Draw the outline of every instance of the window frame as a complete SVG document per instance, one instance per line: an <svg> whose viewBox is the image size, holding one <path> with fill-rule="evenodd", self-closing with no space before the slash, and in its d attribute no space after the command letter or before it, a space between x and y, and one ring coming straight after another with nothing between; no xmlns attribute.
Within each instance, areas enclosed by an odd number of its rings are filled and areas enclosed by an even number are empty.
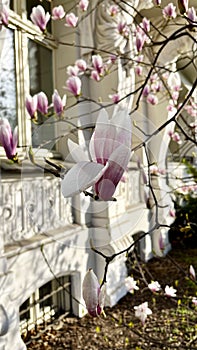
<svg viewBox="0 0 197 350"><path fill-rule="evenodd" d="M54 50L58 48L52 34L43 35L39 28L35 25L27 18L26 5L26 0L14 0L13 5L14 11L10 9L9 12L9 21L8 28L14 31L15 73L16 71L16 101L18 133L18 145L17 152L22 158L26 154L28 147L32 145L32 133L31 120L25 108L25 100L27 95L29 94L30 88L29 66L28 59L28 40L30 39L39 44L44 46L52 51L52 60L54 66ZM5 152L2 146L0 146L0 158L6 159ZM53 66L52 69L52 78L54 84L55 79Z"/></svg>

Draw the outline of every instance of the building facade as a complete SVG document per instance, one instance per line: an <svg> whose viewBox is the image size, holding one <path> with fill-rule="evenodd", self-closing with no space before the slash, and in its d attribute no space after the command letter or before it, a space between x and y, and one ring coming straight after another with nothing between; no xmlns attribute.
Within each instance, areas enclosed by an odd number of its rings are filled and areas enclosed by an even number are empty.
<svg viewBox="0 0 197 350"><path fill-rule="evenodd" d="M136 73L134 64L124 64L133 58L134 43L131 37L118 36L116 32L117 23L114 18L108 16L108 10L111 5L109 1L91 1L88 17L78 12L81 20L77 28L65 27L63 20L51 22L47 27L48 33L44 36L30 20L31 7L39 5L40 1L2 1L10 6L9 23L7 27L3 26L0 33L0 117L8 118L12 127L18 124L19 131L18 152L21 164L12 164L6 159L3 149L0 149L1 181L0 267L0 283L1 287L0 308L0 349L9 350L14 347L18 350L26 349L21 337L19 324L27 328L47 311L49 306L44 298L61 286L61 297L50 296L57 307L70 310L76 315L83 316L86 312L81 291L82 280L88 268L92 267L99 279L103 277L105 260L91 250L92 245L107 255L112 255L132 245L136 237L145 236L139 243L140 255L146 261L153 256L153 252L159 255L165 254L171 248L168 239L168 228L159 228L145 235L153 226L154 210L147 207L144 197L144 185L137 157L131 158L126 176L126 181L119 184L116 193L116 202L95 201L82 193L68 199L62 198L60 180L47 171L44 159L46 157L56 164L64 164L68 170L72 165L72 159L68 158L67 139L71 137L84 147L87 143L98 114L99 103L106 105L111 116L116 110L117 106L110 103L109 95L117 92L122 96L129 95L120 105L131 110L136 101L135 95L130 93L138 86L140 78ZM33 125L25 108L25 99L28 94L33 95L43 90L50 99L55 88L62 97L65 92L66 68L81 57L90 63L93 53L99 53L104 59L118 49L122 57L117 59L115 69L99 83L86 75L82 77L84 102L78 104L72 94L68 93L65 120L57 120L52 116L42 125ZM156 108L145 101L141 102L138 111L131 116L139 128L133 128L133 148L146 139L146 135L151 133L172 116L166 109L168 101L164 99ZM127 275L126 258L122 253L110 263L107 278L106 304L112 306L127 292L123 282ZM123 18L130 27L140 14L148 16L152 23L156 22L153 1L130 0L123 7ZM152 163L157 162L158 168L165 168L170 140L166 128L160 134L150 140L148 148L149 158ZM165 176L155 180L160 207L159 220L163 225L170 225L171 219L168 213L171 202L170 196L162 195L169 191ZM50 11L50 6L63 5L65 11L69 11L73 8L79 12L75 1L42 1L45 11ZM161 62L166 62L166 55L171 65L179 53L168 54L175 48L172 43L169 52L165 51L161 57ZM28 158L29 145L33 147L35 161L42 167L36 167ZM143 166L147 165L143 148L137 152ZM159 243L161 235L165 245L164 251L160 250ZM187 80L189 73L184 78L191 87L193 82Z"/></svg>

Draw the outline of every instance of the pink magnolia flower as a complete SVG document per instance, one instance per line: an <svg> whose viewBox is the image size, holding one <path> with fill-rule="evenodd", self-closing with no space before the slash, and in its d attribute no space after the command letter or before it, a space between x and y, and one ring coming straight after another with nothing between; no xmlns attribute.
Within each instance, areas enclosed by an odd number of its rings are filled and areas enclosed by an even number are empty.
<svg viewBox="0 0 197 350"><path fill-rule="evenodd" d="M108 61L109 64L114 64L116 62L117 58L117 56L113 54L111 54Z"/></svg>
<svg viewBox="0 0 197 350"><path fill-rule="evenodd" d="M129 276L129 278L128 276L125 280L125 285L128 291L128 292L133 293L134 293L134 290L139 290L139 286L138 288L137 283L134 279L134 278Z"/></svg>
<svg viewBox="0 0 197 350"><path fill-rule="evenodd" d="M138 52L140 52L142 49L144 45L145 41L145 35L143 33L139 32L137 32L136 35L136 47Z"/></svg>
<svg viewBox="0 0 197 350"><path fill-rule="evenodd" d="M82 72L85 72L87 68L87 64L85 60L81 59L79 59L75 61L75 65L78 69L79 70Z"/></svg>
<svg viewBox="0 0 197 350"><path fill-rule="evenodd" d="M196 275L194 267L191 265L189 267L189 273L190 277L194 280L196 280Z"/></svg>
<svg viewBox="0 0 197 350"><path fill-rule="evenodd" d="M52 19L55 20L59 20L65 17L65 13L64 9L62 5L60 5L58 6L53 8L52 11Z"/></svg>
<svg viewBox="0 0 197 350"><path fill-rule="evenodd" d="M103 73L104 67L102 58L99 54L97 55L93 55L92 58L92 64L94 68L98 73L99 75Z"/></svg>
<svg viewBox="0 0 197 350"><path fill-rule="evenodd" d="M159 104L158 103L158 97L155 95L150 93L147 97L147 102L153 105Z"/></svg>
<svg viewBox="0 0 197 350"><path fill-rule="evenodd" d="M67 74L70 76L77 76L79 73L79 69L77 65L71 66L70 64L67 68Z"/></svg>
<svg viewBox="0 0 197 350"><path fill-rule="evenodd" d="M180 136L177 132L174 132L172 136L172 140L177 143L180 144L182 143Z"/></svg>
<svg viewBox="0 0 197 350"><path fill-rule="evenodd" d="M64 25L71 27L75 27L77 26L78 18L74 13L70 13L66 15L65 20L66 18L66 24Z"/></svg>
<svg viewBox="0 0 197 350"><path fill-rule="evenodd" d="M104 284L100 289L100 286L97 278L92 269L89 269L86 274L84 278L82 288L83 298L85 302L88 312L92 317L96 317L100 315L103 311L105 296L105 288Z"/></svg>
<svg viewBox="0 0 197 350"><path fill-rule="evenodd" d="M192 7L188 9L187 14L188 17L190 21L195 22L197 21L197 16L196 11L194 7Z"/></svg>
<svg viewBox="0 0 197 350"><path fill-rule="evenodd" d="M36 6L38 7L33 7L32 12L30 16L31 19L33 23L39 27L42 31L45 31L46 29L47 24L50 19L50 14L47 12L46 14L44 8L40 5Z"/></svg>
<svg viewBox="0 0 197 350"><path fill-rule="evenodd" d="M135 71L138 76L141 76L143 71L143 68L142 67L138 65L138 66L135 67Z"/></svg>
<svg viewBox="0 0 197 350"><path fill-rule="evenodd" d="M130 30L126 22L124 21L120 21L122 22L119 22L117 27L119 34L120 34L125 37L127 38L129 35Z"/></svg>
<svg viewBox="0 0 197 350"><path fill-rule="evenodd" d="M2 25L6 25L7 27L8 23L9 13L9 9L6 5L2 5L0 8L0 28L1 26Z"/></svg>
<svg viewBox="0 0 197 350"><path fill-rule="evenodd" d="M145 32L146 33L148 33L150 30L150 20L148 20L145 16L142 21L142 25L143 29Z"/></svg>
<svg viewBox="0 0 197 350"><path fill-rule="evenodd" d="M188 2L190 1L186 0L178 0L178 5L180 13L183 14L188 11Z"/></svg>
<svg viewBox="0 0 197 350"><path fill-rule="evenodd" d="M169 297L176 297L176 293L178 291L171 286L170 287L167 285L166 284L165 291L165 295Z"/></svg>
<svg viewBox="0 0 197 350"><path fill-rule="evenodd" d="M142 93L143 97L147 97L149 95L150 91L150 89L149 85L146 85L144 88Z"/></svg>
<svg viewBox="0 0 197 350"><path fill-rule="evenodd" d="M91 78L96 81L98 81L96 82L100 81L101 78L99 74L96 70L92 70L94 71L91 71Z"/></svg>
<svg viewBox="0 0 197 350"><path fill-rule="evenodd" d="M71 78L70 76L66 82L67 89L75 96L77 97L78 96L81 94L81 81L79 77L75 76L71 76Z"/></svg>
<svg viewBox="0 0 197 350"><path fill-rule="evenodd" d="M148 283L148 288L153 292L158 292L161 288L161 287L158 281L152 281L149 285Z"/></svg>
<svg viewBox="0 0 197 350"><path fill-rule="evenodd" d="M110 97L108 98L112 99L113 103L118 103L120 100L120 95L117 93L114 94L108 96Z"/></svg>
<svg viewBox="0 0 197 350"><path fill-rule="evenodd" d="M37 95L34 95L33 97L30 95L26 97L25 105L27 110L27 111L32 119L36 117L37 109L38 100L37 99Z"/></svg>
<svg viewBox="0 0 197 350"><path fill-rule="evenodd" d="M111 5L109 9L109 13L111 17L112 15L112 17L116 15L117 15L117 14L119 11L119 7L116 5Z"/></svg>
<svg viewBox="0 0 197 350"><path fill-rule="evenodd" d="M45 93L41 91L41 92L37 94L37 109L40 113L45 114L49 113L48 112L48 99Z"/></svg>
<svg viewBox="0 0 197 350"><path fill-rule="evenodd" d="M52 101L54 109L54 111L57 115L61 115L63 111L66 104L66 96L65 94L61 100L61 98L57 90L55 89L53 94L52 97Z"/></svg>
<svg viewBox="0 0 197 350"><path fill-rule="evenodd" d="M161 5L161 0L154 0L156 5L159 6Z"/></svg>
<svg viewBox="0 0 197 350"><path fill-rule="evenodd" d="M18 138L18 130L17 125L15 128L13 134L12 132L10 124L7 118L0 118L0 143L3 147L5 151L7 158L13 160L16 156L16 150Z"/></svg>
<svg viewBox="0 0 197 350"><path fill-rule="evenodd" d="M83 11L87 11L87 9L89 5L89 1L87 0L80 0L79 4L79 8Z"/></svg>
<svg viewBox="0 0 197 350"><path fill-rule="evenodd" d="M131 122L126 110L120 110L114 115L112 119L109 119L106 111L102 110L99 115L96 123L95 130L91 138L89 145L89 149L90 159L80 146L70 140L68 142L68 146L72 157L77 163L66 173L62 182L62 192L65 197L69 197L94 185L94 193L98 199L101 199L105 201L111 200L111 199L122 176L127 167L130 158L131 150Z"/></svg>
<svg viewBox="0 0 197 350"><path fill-rule="evenodd" d="M146 320L147 316L152 314L152 310L148 307L148 302L145 302L143 303L138 306L134 306L135 314L136 317L139 318L143 325L144 325Z"/></svg>
<svg viewBox="0 0 197 350"><path fill-rule="evenodd" d="M176 18L176 6L173 5L173 3L169 3L166 7L165 6L162 12L163 13L163 17L167 19L172 18Z"/></svg>

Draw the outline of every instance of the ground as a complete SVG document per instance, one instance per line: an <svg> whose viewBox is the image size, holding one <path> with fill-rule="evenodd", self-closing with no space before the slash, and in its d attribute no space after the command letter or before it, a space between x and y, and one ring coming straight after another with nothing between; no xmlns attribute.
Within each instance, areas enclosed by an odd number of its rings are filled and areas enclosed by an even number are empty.
<svg viewBox="0 0 197 350"><path fill-rule="evenodd" d="M75 350L80 349L87 350L106 350L108 349L119 350L127 349L132 350L137 350L152 349L150 350L188 349L192 350L197 349L197 309L191 301L191 296L197 296L197 285L187 278L189 265L193 265L197 272L197 249L180 248L174 249L164 258L155 258L145 264L131 257L128 265L129 271L138 282L140 289L133 294L127 294L114 308L105 308L106 317L92 318L88 315L80 319L73 317L63 317L44 333L34 339L27 347L28 350L59 350L68 349ZM167 285L172 286L177 289L177 298L169 298L162 295L153 294L146 286L145 279L148 283L152 280L158 280L163 288ZM140 304L148 300L148 304L152 311L152 315L148 316L145 326L143 327L140 321L135 317L133 307ZM144 270L144 276L141 275L140 270Z"/></svg>

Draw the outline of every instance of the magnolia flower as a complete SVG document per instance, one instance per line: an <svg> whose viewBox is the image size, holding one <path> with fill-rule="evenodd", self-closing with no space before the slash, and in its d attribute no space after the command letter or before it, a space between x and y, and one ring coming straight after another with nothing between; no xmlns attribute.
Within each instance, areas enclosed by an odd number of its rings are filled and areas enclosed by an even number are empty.
<svg viewBox="0 0 197 350"><path fill-rule="evenodd" d="M49 113L48 112L48 99L45 93L41 91L41 92L37 94L37 109L40 113L45 114Z"/></svg>
<svg viewBox="0 0 197 350"><path fill-rule="evenodd" d="M138 65L138 66L135 67L135 71L138 76L141 76L143 71L143 68L142 67Z"/></svg>
<svg viewBox="0 0 197 350"><path fill-rule="evenodd" d="M134 278L129 276L129 278L128 276L125 280L125 285L128 291L128 292L133 293L134 293L134 290L139 290L139 286L138 288L137 283L134 279Z"/></svg>
<svg viewBox="0 0 197 350"><path fill-rule="evenodd" d="M87 65L86 61L82 59L79 59L75 61L75 65L78 69L79 70L82 72L86 71L87 67Z"/></svg>
<svg viewBox="0 0 197 350"><path fill-rule="evenodd" d="M136 34L136 47L138 52L140 52L142 49L144 45L145 41L145 37L144 33L138 32Z"/></svg>
<svg viewBox="0 0 197 350"><path fill-rule="evenodd" d="M105 201L111 200L111 199L122 176L127 167L130 158L131 150L131 121L126 111L122 110L116 113L111 120L109 119L106 111L102 110L99 115L96 123L95 130L91 138L89 145L89 152L91 159L89 159L87 155L80 147L80 146L68 139L68 145L71 155L76 162L79 162L67 173L62 181L62 192L65 197L69 197L94 185L94 192L97 197Z"/></svg>
<svg viewBox="0 0 197 350"><path fill-rule="evenodd" d="M155 4L158 6L162 5L161 4L161 0L155 0Z"/></svg>
<svg viewBox="0 0 197 350"><path fill-rule="evenodd" d="M0 143L3 147L5 151L7 158L13 160L16 156L16 151L18 136L18 130L17 125L15 128L13 134L12 132L10 124L7 118L0 118Z"/></svg>
<svg viewBox="0 0 197 350"><path fill-rule="evenodd" d="M64 9L62 5L60 5L58 6L53 8L52 11L52 19L54 20L58 20L64 18L65 14L65 13Z"/></svg>
<svg viewBox="0 0 197 350"><path fill-rule="evenodd" d="M117 15L117 14L119 11L119 7L116 5L111 5L108 11L109 11L110 16L112 16L112 17L116 15Z"/></svg>
<svg viewBox="0 0 197 350"><path fill-rule="evenodd" d="M142 25L143 29L146 33L150 31L150 22L145 16L142 21Z"/></svg>
<svg viewBox="0 0 197 350"><path fill-rule="evenodd" d="M99 80L100 82L100 78L101 79L99 74L96 70L92 70L94 71L91 71L91 78L96 81L98 82Z"/></svg>
<svg viewBox="0 0 197 350"><path fill-rule="evenodd" d="M3 25L7 25L6 26L8 25L9 9L6 5L2 5L0 8L0 28L2 24Z"/></svg>
<svg viewBox="0 0 197 350"><path fill-rule="evenodd" d="M111 95L110 93L109 98L112 99L113 103L118 103L120 100L120 95L117 93Z"/></svg>
<svg viewBox="0 0 197 350"><path fill-rule="evenodd" d="M92 269L89 269L86 274L84 278L82 288L83 298L85 302L88 312L92 317L96 317L100 315L102 313L104 305L105 295L105 286L100 287L98 280Z"/></svg>
<svg viewBox="0 0 197 350"><path fill-rule="evenodd" d="M147 97L148 96L150 92L150 88L149 85L145 85L145 86L142 93L143 97Z"/></svg>
<svg viewBox="0 0 197 350"><path fill-rule="evenodd" d="M87 0L80 0L79 4L79 8L83 11L87 11L87 9L89 5L89 1Z"/></svg>
<svg viewBox="0 0 197 350"><path fill-rule="evenodd" d="M77 65L71 66L70 64L67 68L67 74L70 76L77 76L79 72L79 69Z"/></svg>
<svg viewBox="0 0 197 350"><path fill-rule="evenodd" d="M120 21L122 22L119 22L117 27L119 34L123 35L122 36L127 38L129 35L130 30L126 22L124 21Z"/></svg>
<svg viewBox="0 0 197 350"><path fill-rule="evenodd" d="M64 25L71 27L75 27L77 26L78 18L79 17L76 17L74 13L70 13L66 15L65 20L66 20L66 24Z"/></svg>
<svg viewBox="0 0 197 350"><path fill-rule="evenodd" d="M57 115L61 115L63 111L66 104L66 96L65 94L61 100L61 98L57 90L55 88L53 95L52 94L52 99L54 110L54 111Z"/></svg>
<svg viewBox="0 0 197 350"><path fill-rule="evenodd" d="M26 98L25 104L27 111L32 119L36 117L37 111L37 106L38 102L37 95L34 95L33 97L30 95L29 94Z"/></svg>
<svg viewBox="0 0 197 350"><path fill-rule="evenodd" d="M44 8L40 5L36 6L38 7L33 7L32 12L30 16L31 19L33 23L39 27L42 31L45 31L46 29L47 24L50 19L50 14L47 12L46 14Z"/></svg>
<svg viewBox="0 0 197 350"><path fill-rule="evenodd" d="M191 265L189 267L189 274L191 278L191 279L196 280L196 275L194 267Z"/></svg>
<svg viewBox="0 0 197 350"><path fill-rule="evenodd" d="M179 144L183 143L182 142L180 136L177 132L174 132L172 136L171 137L173 141Z"/></svg>
<svg viewBox="0 0 197 350"><path fill-rule="evenodd" d="M107 63L112 64L114 64L116 62L117 58L117 56L113 54L111 54Z"/></svg>
<svg viewBox="0 0 197 350"><path fill-rule="evenodd" d="M93 55L92 58L92 64L94 68L98 73L99 75L103 73L103 68L104 70L102 57L98 54L99 55Z"/></svg>
<svg viewBox="0 0 197 350"><path fill-rule="evenodd" d="M171 286L170 287L167 285L166 284L165 291L165 295L169 297L176 297L176 293L178 291Z"/></svg>
<svg viewBox="0 0 197 350"><path fill-rule="evenodd" d="M158 97L155 95L150 93L147 97L147 102L153 105L159 104L158 103Z"/></svg>
<svg viewBox="0 0 197 350"><path fill-rule="evenodd" d="M188 11L188 0L178 0L178 5L180 13L183 14Z"/></svg>
<svg viewBox="0 0 197 350"><path fill-rule="evenodd" d="M194 7L192 7L188 9L187 14L188 17L190 21L195 22L197 21L197 16L196 11Z"/></svg>
<svg viewBox="0 0 197 350"><path fill-rule="evenodd" d="M153 292L158 292L161 288L161 287L158 281L152 281L149 285L148 283L148 288Z"/></svg>
<svg viewBox="0 0 197 350"><path fill-rule="evenodd" d="M71 76L66 82L67 89L75 96L77 97L78 96L81 94L81 81L79 77L75 76Z"/></svg>
<svg viewBox="0 0 197 350"><path fill-rule="evenodd" d="M152 310L148 307L148 302L145 302L143 303L138 306L134 306L135 311L135 315L138 319L139 318L143 325L145 324L145 319L146 321L147 316L152 314Z"/></svg>
<svg viewBox="0 0 197 350"><path fill-rule="evenodd" d="M170 18L176 18L176 6L173 5L173 3L169 3L166 7L165 6L162 12L163 13L163 17L167 19Z"/></svg>

